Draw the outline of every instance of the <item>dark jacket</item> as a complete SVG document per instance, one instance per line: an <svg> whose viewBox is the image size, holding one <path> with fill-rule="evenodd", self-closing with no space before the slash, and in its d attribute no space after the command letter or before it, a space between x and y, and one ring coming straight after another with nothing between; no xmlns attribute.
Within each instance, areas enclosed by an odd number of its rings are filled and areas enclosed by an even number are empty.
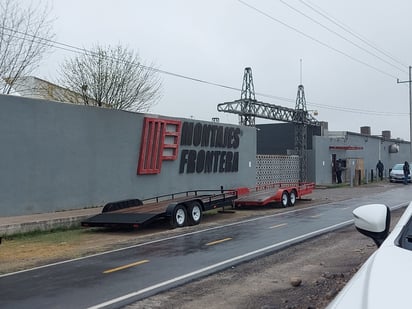
<svg viewBox="0 0 412 309"><path fill-rule="evenodd" d="M410 168L409 163L405 161L403 168L404 175L408 175L410 172Z"/></svg>
<svg viewBox="0 0 412 309"><path fill-rule="evenodd" d="M382 171L384 168L384 166L382 162L380 161L379 161L376 166L376 168L380 171Z"/></svg>

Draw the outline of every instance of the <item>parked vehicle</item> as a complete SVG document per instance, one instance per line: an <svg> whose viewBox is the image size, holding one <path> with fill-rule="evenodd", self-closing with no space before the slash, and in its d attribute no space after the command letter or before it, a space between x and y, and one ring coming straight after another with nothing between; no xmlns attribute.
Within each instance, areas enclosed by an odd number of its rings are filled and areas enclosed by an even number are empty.
<svg viewBox="0 0 412 309"><path fill-rule="evenodd" d="M250 188L243 187L229 190L199 190L175 193L149 198L144 200L134 199L112 202L105 205L101 214L96 215L86 219L81 222L82 227L114 227L139 228L147 225L158 219L169 219L171 227L182 227L188 225L196 225L200 223L202 218L202 212L227 206L237 207L248 206L263 206L269 204L280 202L283 207L294 206L297 199L312 192L315 187L315 183L276 183Z"/></svg>
<svg viewBox="0 0 412 309"><path fill-rule="evenodd" d="M300 199L304 195L311 194L315 187L315 183L272 183L274 184L263 185L252 188L237 188L238 198L234 202L235 207L238 208L245 206L263 206L274 203L280 202L283 207L294 206L297 199Z"/></svg>
<svg viewBox="0 0 412 309"><path fill-rule="evenodd" d="M133 199L108 203L104 207L101 214L96 215L82 221L81 224L84 227L110 227L139 228L149 224L160 218L169 218L171 227L182 227L188 225L196 225L200 223L204 211L222 207L225 205L231 205L237 197L236 190L195 190L175 193L159 196L143 200L137 199Z"/></svg>
<svg viewBox="0 0 412 309"><path fill-rule="evenodd" d="M399 164L395 164L391 170L389 176L389 181L392 182L403 182L404 179L403 166L405 164L401 163ZM411 177L409 173L408 179L409 183L411 181Z"/></svg>
<svg viewBox="0 0 412 309"><path fill-rule="evenodd" d="M369 258L361 268L347 284L327 308L330 309L366 309L409 308L411 307L409 279L412 275L411 267L412 255L412 201L389 236L390 216L390 211L387 206L380 204L365 205L357 208L353 211L355 226L362 233L372 238L379 247Z"/></svg>

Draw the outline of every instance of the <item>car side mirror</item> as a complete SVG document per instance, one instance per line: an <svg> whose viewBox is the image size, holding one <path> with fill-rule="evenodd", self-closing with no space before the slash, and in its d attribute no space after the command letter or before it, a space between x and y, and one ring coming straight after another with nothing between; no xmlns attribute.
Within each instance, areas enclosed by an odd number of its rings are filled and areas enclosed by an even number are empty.
<svg viewBox="0 0 412 309"><path fill-rule="evenodd" d="M368 205L360 206L353 211L354 221L357 230L361 233L367 236L372 238L377 246L380 247L383 242L389 234L390 222L391 218L390 209L386 205L380 204L370 204Z"/></svg>

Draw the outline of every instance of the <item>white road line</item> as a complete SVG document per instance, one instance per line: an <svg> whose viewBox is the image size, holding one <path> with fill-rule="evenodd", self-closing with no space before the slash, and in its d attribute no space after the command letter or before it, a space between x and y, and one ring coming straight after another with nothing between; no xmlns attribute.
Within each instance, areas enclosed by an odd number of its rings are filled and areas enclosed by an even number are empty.
<svg viewBox="0 0 412 309"><path fill-rule="evenodd" d="M353 220L349 220L344 222L337 224L315 231L278 243L241 255L223 261L200 269L171 279L148 287L113 299L90 307L87 309L98 309L106 307L128 299L165 286L183 280L219 267L224 265L229 264L254 255L260 253L280 247L284 245L309 238L313 236L333 230L353 223Z"/></svg>
<svg viewBox="0 0 412 309"><path fill-rule="evenodd" d="M23 270L0 275L0 278L17 274L45 268L64 264L77 261L99 256L130 249L164 241L175 239L191 235L199 234L205 232L213 230L221 229L230 226L239 225L244 223L251 222L267 218L279 216L296 212L301 212L307 209L310 209L329 206L329 204L323 204L321 205L315 205L308 207L274 214L245 220L232 223L220 226L209 228L202 230L191 232L169 237L130 246L117 249L94 254L72 259L61 261L32 268ZM390 207L391 210L395 210L407 206L410 202L404 202Z"/></svg>
<svg viewBox="0 0 412 309"><path fill-rule="evenodd" d="M184 237L214 230L216 230L231 226L240 225L246 223L255 221L267 218L279 216L292 213L304 211L305 209L309 209L328 206L328 204L323 204L321 205L315 205L308 207L300 209L292 210L264 216L231 223L224 225L218 226L196 231L168 237L146 242L117 249L98 253L82 257L57 262L19 271L14 272L1 275L0 274L0 278L17 274L34 270L55 266L86 259L92 257L96 257L112 253L140 247L152 244Z"/></svg>
<svg viewBox="0 0 412 309"><path fill-rule="evenodd" d="M272 229L281 227L287 225L287 223L281 223L283 224L279 224L269 227L269 229Z"/></svg>

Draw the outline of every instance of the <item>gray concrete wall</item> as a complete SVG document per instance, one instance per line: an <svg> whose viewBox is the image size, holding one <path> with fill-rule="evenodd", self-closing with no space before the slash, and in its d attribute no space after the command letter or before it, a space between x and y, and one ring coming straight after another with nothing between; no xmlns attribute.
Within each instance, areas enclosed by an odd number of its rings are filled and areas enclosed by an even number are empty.
<svg viewBox="0 0 412 309"><path fill-rule="evenodd" d="M313 136L314 146L314 153L309 161L315 166L315 180L316 184L332 184L332 155L336 153L336 159L359 159L363 160L364 168L363 172L364 178L370 181L371 175L371 169L376 177L376 165L379 159L383 162L385 168L384 173L385 178L389 176L389 171L396 163L402 163L410 157L410 143L406 141L392 140L385 140L379 137L373 136L367 136L349 132L345 132L341 137ZM330 149L330 146L349 146L360 147L361 149L346 150L342 149ZM394 144L398 145L399 151L396 153L389 153L389 147ZM343 174L343 179L350 180L349 175L350 171L349 167Z"/></svg>
<svg viewBox="0 0 412 309"><path fill-rule="evenodd" d="M314 167L315 172L314 175L315 178L314 181L317 184L332 184L332 160L331 155L328 150L329 146L329 140L326 138L318 136L314 136L313 139L314 146L311 157L308 156L308 162L313 162L313 164L307 163Z"/></svg>
<svg viewBox="0 0 412 309"><path fill-rule="evenodd" d="M254 128L242 127L239 137L239 145L237 149L228 149L221 147L180 146L177 161L163 161L160 174L137 175L141 136L145 116L154 117L169 118L86 106L82 106L17 97L0 95L0 216L8 216L74 209L96 206L112 201L133 198L145 198L174 192L198 189L218 189L221 185L225 188L232 188L240 186L254 186L256 177L256 132ZM238 171L229 172L191 173L179 173L181 151L186 149L203 150L235 151L239 153ZM184 122L214 124L190 119L175 119ZM237 127L232 125L216 124L227 127Z"/></svg>

